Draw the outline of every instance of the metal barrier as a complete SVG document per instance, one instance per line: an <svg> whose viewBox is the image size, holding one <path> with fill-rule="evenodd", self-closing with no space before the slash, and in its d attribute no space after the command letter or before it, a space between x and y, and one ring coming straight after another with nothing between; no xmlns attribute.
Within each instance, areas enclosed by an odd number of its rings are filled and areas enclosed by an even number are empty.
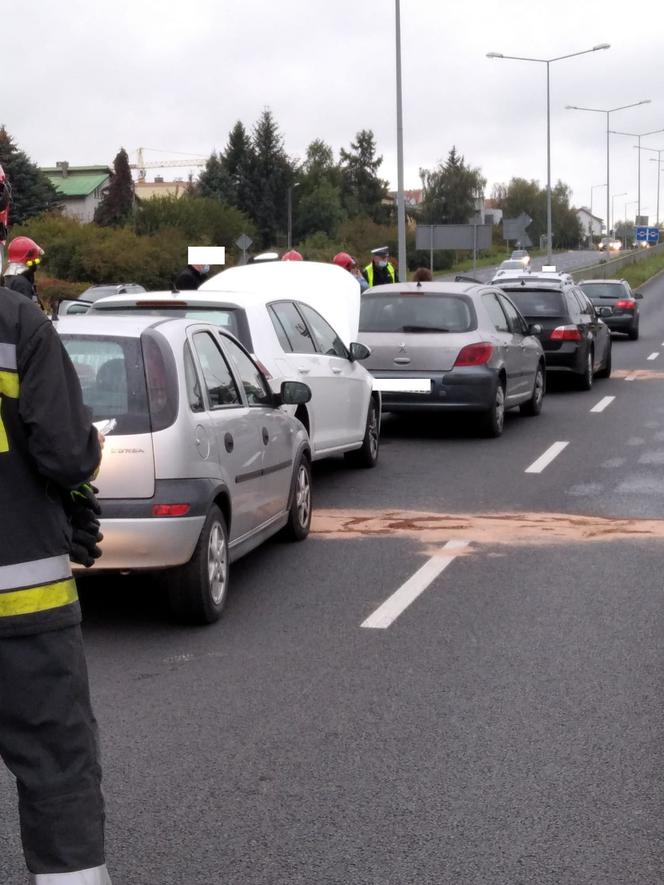
<svg viewBox="0 0 664 885"><path fill-rule="evenodd" d="M586 267L571 269L569 273L577 283L583 280L598 278L603 279L619 277L618 271L625 267L639 262L660 253L664 253L664 242L656 246L634 250L614 258L607 258L595 264Z"/></svg>

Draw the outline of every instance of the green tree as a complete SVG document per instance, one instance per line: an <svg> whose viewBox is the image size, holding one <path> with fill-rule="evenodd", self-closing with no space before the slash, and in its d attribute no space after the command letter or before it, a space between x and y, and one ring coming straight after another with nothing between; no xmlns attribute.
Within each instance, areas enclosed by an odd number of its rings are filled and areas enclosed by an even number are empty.
<svg viewBox="0 0 664 885"><path fill-rule="evenodd" d="M388 182L378 177L378 171L383 161L382 156L377 156L375 139L372 130L362 130L356 134L356 140L350 144L350 152L341 148L340 157L343 204L349 216L368 215L375 223L381 223L387 220L389 209L385 204L388 194Z"/></svg>
<svg viewBox="0 0 664 885"><path fill-rule="evenodd" d="M266 108L255 127L252 136L252 153L249 171L247 195L249 199L249 211L256 225L260 247L264 248L277 242L278 237L285 231L287 219L287 202L288 190L294 178L294 165L287 155L283 145L283 139L271 112Z"/></svg>
<svg viewBox="0 0 664 885"><path fill-rule="evenodd" d="M237 121L229 134L228 141L223 156L223 167L230 181L229 197L228 202L247 214L251 214L251 174L254 158L254 151L251 138L241 121Z"/></svg>
<svg viewBox="0 0 664 885"><path fill-rule="evenodd" d="M132 215L134 203L134 187L130 169L128 155L124 148L121 148L114 160L114 171L111 176L110 182L104 190L103 197L94 214L94 222L100 226L109 227L116 227L124 225Z"/></svg>
<svg viewBox="0 0 664 885"><path fill-rule="evenodd" d="M9 217L10 224L21 224L33 217L57 207L60 201L57 191L50 181L17 145L4 126L0 126L0 164L3 168L11 189L11 203Z"/></svg>
<svg viewBox="0 0 664 885"><path fill-rule="evenodd" d="M421 169L420 174L424 192L422 205L419 211L419 218L426 224L467 224L477 212L477 201L481 198L486 182L479 169L468 166L463 157L456 152L456 148L452 146L445 164L440 163L434 170Z"/></svg>
<svg viewBox="0 0 664 885"><path fill-rule="evenodd" d="M515 218L524 211L533 219L527 230L530 239L539 246L540 237L547 234L547 194L545 188L541 188L538 181L513 178L503 192L501 206L504 218ZM569 187L559 180L552 190L552 228L554 248L572 248L577 246L581 238L581 228L574 208L570 205L571 193Z"/></svg>
<svg viewBox="0 0 664 885"><path fill-rule="evenodd" d="M332 148L320 139L316 139L308 146L305 159L298 175L299 186L292 197L296 203L296 210L294 214L294 227L295 239L299 240L321 231L333 239L339 225L347 216L342 203L340 168L335 164Z"/></svg>
<svg viewBox="0 0 664 885"><path fill-rule="evenodd" d="M217 199L224 202L232 202L232 182L225 168L223 154L214 151L208 159L205 166L198 179L197 192L201 197Z"/></svg>

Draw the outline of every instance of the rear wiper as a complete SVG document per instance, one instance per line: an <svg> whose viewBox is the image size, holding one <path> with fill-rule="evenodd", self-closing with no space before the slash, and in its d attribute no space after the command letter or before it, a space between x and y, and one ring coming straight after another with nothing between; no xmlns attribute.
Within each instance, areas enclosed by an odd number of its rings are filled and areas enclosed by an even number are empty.
<svg viewBox="0 0 664 885"><path fill-rule="evenodd" d="M446 333L450 331L448 328L414 325L407 325L402 327L402 332L437 332Z"/></svg>

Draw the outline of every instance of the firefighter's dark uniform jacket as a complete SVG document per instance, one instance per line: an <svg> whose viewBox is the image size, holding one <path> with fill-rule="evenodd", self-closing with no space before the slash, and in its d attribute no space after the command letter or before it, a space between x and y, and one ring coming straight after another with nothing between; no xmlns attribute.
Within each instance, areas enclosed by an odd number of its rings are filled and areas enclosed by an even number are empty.
<svg viewBox="0 0 664 885"><path fill-rule="evenodd" d="M80 609L69 561L70 529L62 504L63 491L77 487L94 473L100 459L99 441L82 398L79 382L72 364L52 324L41 311L22 294L0 287L0 637L27 635L74 625L80 621Z"/></svg>

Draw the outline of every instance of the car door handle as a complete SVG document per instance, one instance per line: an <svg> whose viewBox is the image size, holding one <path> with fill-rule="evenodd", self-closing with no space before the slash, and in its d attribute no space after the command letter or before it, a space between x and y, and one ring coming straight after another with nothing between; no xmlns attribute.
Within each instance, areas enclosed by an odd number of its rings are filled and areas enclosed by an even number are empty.
<svg viewBox="0 0 664 885"><path fill-rule="evenodd" d="M309 369L311 368L302 367L298 367L298 371L302 374L309 374L311 370Z"/></svg>
<svg viewBox="0 0 664 885"><path fill-rule="evenodd" d="M269 433L267 429L268 428L263 427L262 430L262 439L265 445L268 445L270 440Z"/></svg>
<svg viewBox="0 0 664 885"><path fill-rule="evenodd" d="M224 437L224 445L227 452L230 453L233 451L234 445L234 441L232 436L230 433L226 433Z"/></svg>
<svg viewBox="0 0 664 885"><path fill-rule="evenodd" d="M332 367L332 373L338 375L342 373L342 369L337 367L338 368Z"/></svg>

